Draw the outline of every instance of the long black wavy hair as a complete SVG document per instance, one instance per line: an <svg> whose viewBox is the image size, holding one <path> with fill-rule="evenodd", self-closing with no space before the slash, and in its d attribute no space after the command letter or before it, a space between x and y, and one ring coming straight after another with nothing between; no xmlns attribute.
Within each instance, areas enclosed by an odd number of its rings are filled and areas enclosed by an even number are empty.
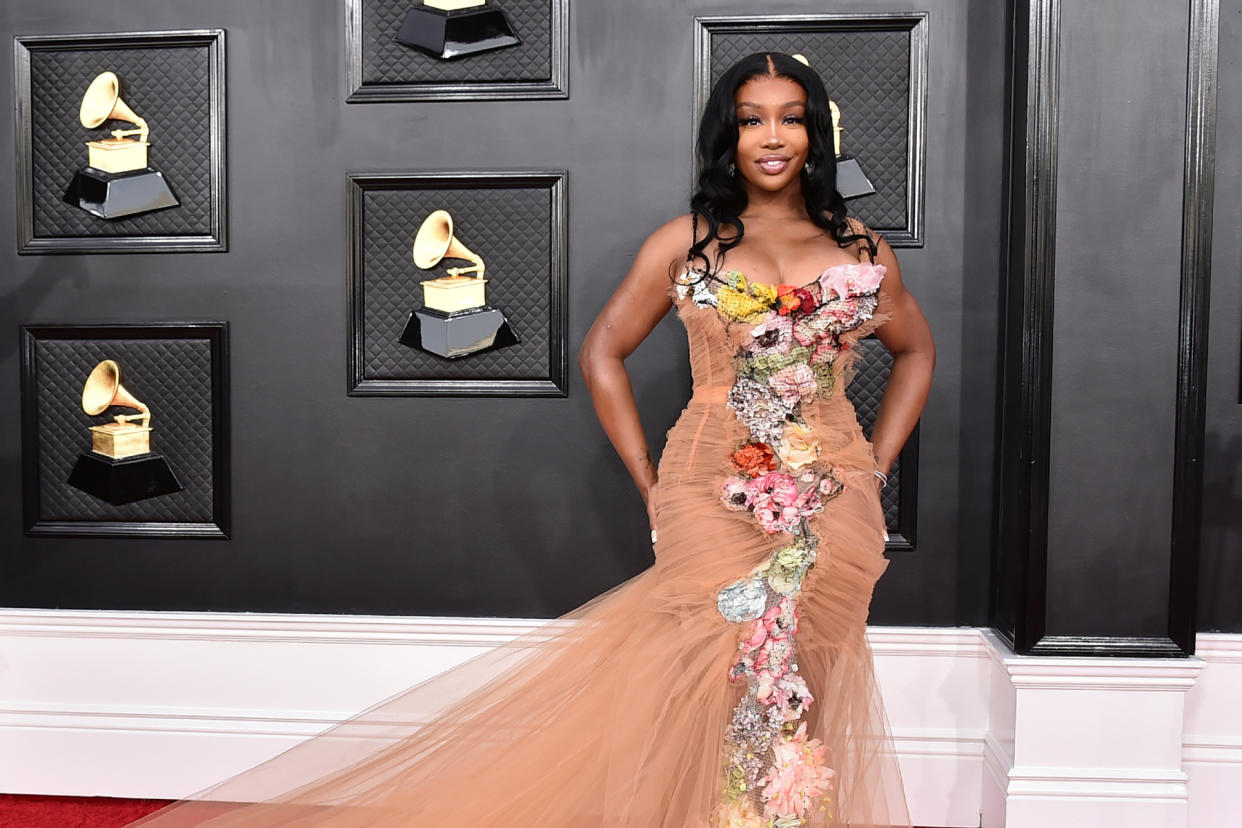
<svg viewBox="0 0 1242 828"><path fill-rule="evenodd" d="M740 176L729 175L729 167L734 163L739 132L734 100L736 92L746 81L763 76L786 78L799 84L807 94L806 117L811 171L801 170L801 183L806 211L812 222L823 229L842 247L863 240L874 261L877 245L867 234L854 233L847 220L847 207L836 186L837 174L829 97L817 72L789 55L773 52L748 55L726 70L711 91L699 125L697 151L700 168L697 188L690 201L694 222L694 239L687 256L687 267L713 275L726 252L740 243L746 230L740 216L749 202ZM705 250L714 239L717 243L715 262L710 260ZM699 217L707 223L706 237L698 238ZM695 268L696 261L702 261L703 267Z"/></svg>

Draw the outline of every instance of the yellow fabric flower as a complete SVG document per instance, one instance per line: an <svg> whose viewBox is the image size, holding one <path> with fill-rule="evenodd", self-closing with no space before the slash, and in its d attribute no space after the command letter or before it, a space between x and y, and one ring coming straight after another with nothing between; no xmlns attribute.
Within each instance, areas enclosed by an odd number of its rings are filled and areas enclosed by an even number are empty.
<svg viewBox="0 0 1242 828"><path fill-rule="evenodd" d="M768 305L756 297L730 287L721 287L717 292L717 309L723 315L736 321L757 321L765 315L768 310Z"/></svg>
<svg viewBox="0 0 1242 828"><path fill-rule="evenodd" d="M820 445L812 430L796 423L792 423L786 426L779 442L775 447L776 454L787 467L796 471L815 462L818 458Z"/></svg>
<svg viewBox="0 0 1242 828"><path fill-rule="evenodd" d="M731 271L725 274L724 285L717 291L717 309L723 315L735 321L753 322L762 319L777 303L777 290L775 286L759 283L750 283L741 271Z"/></svg>
<svg viewBox="0 0 1242 828"><path fill-rule="evenodd" d="M764 828L765 824L763 817L755 813L748 800L744 798L739 798L730 803L723 808L719 822L720 828Z"/></svg>
<svg viewBox="0 0 1242 828"><path fill-rule="evenodd" d="M765 303L769 306L775 305L777 301L778 291L776 286L763 283L751 283L749 287L751 294Z"/></svg>

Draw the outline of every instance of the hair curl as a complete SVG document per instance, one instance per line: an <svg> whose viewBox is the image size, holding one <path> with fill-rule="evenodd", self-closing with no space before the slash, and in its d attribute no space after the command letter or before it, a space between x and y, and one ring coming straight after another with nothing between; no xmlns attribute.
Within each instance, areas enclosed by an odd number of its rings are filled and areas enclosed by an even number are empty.
<svg viewBox="0 0 1242 828"><path fill-rule="evenodd" d="M726 252L741 243L745 229L740 216L747 206L748 198L739 178L729 174L728 169L735 159L739 133L734 100L737 90L749 80L760 76L786 78L800 85L807 94L806 125L809 141L808 159L813 171L801 170L801 182L806 212L812 222L826 231L841 247L863 240L873 260L876 253L876 243L867 233L854 233L847 221L847 207L836 186L837 174L829 97L819 76L815 71L789 55L778 53L755 53L742 59L727 69L713 87L701 118L698 134L697 151L700 168L697 188L690 201L694 225L693 243L687 254L687 267L692 269L696 260L703 261L703 271L712 276ZM715 269L705 250L713 240L717 241ZM707 236L698 239L698 217L707 223ZM721 236L721 229L728 227L734 231L728 236Z"/></svg>

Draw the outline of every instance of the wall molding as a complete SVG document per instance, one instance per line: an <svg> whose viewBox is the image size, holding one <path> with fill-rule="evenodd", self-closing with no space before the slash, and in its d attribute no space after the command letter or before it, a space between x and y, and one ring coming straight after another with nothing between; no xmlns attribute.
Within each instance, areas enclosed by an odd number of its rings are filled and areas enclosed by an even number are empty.
<svg viewBox="0 0 1242 828"><path fill-rule="evenodd" d="M1012 555L1012 561L994 560L992 623L1018 652L1028 651L1043 637L1046 596L1047 540L1055 256L1058 151L1060 0L1023 0L1014 10L1011 80L1008 271L1001 297L998 483L995 506L998 556Z"/></svg>
<svg viewBox="0 0 1242 828"><path fill-rule="evenodd" d="M1173 501L1169 602L1169 637L1188 652L1193 652L1197 614L1198 572L1202 523L1203 458L1205 437L1209 309L1212 249L1219 12L1219 0L1191 0L1187 52L1184 182L1182 210L1182 245L1179 310Z"/></svg>
<svg viewBox="0 0 1242 828"><path fill-rule="evenodd" d="M11 793L171 798L189 795L321 732L382 698L519 635L535 634L549 623L541 619L405 617L12 609L0 613L0 741L13 748L0 753L0 775ZM986 803L1026 797L1063 805L1121 797L1140 804L1190 791L1190 807L1211 814L1242 785L1242 712L1234 713L1234 696L1242 678L1242 635L1199 634L1201 660L1034 658L1014 655L994 632L972 628L872 627L868 634L915 825L974 828ZM1188 714L1180 749L1184 769L1103 767L1070 762L1058 765L1013 764L1013 721L1007 726L1005 693L1118 699L1186 697ZM1072 731L1077 725L1068 718L1049 723L1017 720L1018 726ZM1203 828L1224 828L1225 823L1202 820ZM195 763L175 761L193 753Z"/></svg>
<svg viewBox="0 0 1242 828"><path fill-rule="evenodd" d="M335 643L442 646L493 646L546 626L544 619L435 617L431 616L349 616L342 615L206 612L117 611L16 609L0 611L0 637L20 636L173 640L195 640L322 644Z"/></svg>

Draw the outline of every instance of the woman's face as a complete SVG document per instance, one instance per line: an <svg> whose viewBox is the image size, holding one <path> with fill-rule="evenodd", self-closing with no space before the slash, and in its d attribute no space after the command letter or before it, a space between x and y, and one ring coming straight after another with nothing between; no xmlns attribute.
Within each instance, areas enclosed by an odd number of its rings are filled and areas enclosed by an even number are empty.
<svg viewBox="0 0 1242 828"><path fill-rule="evenodd" d="M809 139L805 123L807 95L802 86L789 78L760 76L749 80L738 88L734 100L738 126L738 141L736 155L736 169L747 184L764 191L775 192L800 181L799 177L808 155Z"/></svg>

